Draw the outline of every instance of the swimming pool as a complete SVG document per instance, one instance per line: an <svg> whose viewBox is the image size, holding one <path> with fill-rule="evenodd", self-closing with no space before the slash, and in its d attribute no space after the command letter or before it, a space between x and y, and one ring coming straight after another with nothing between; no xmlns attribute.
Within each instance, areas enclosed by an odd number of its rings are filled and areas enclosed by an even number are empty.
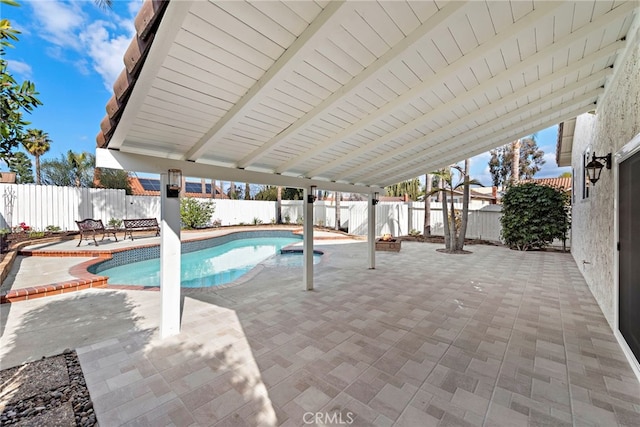
<svg viewBox="0 0 640 427"><path fill-rule="evenodd" d="M265 233L245 232L197 242L196 246L187 242L183 243L181 263L181 287L194 288L218 286L232 282L236 280L264 261L269 260L265 265L294 267L302 266L303 258L299 253L280 254L284 247L300 242L301 238L290 233L285 234L274 232L272 236L264 236ZM145 252L121 261L108 261L97 266L92 272L109 277L108 284L122 284L152 287L160 285L160 266L159 253L154 257L150 257ZM319 262L320 258L318 254L314 254L314 264ZM212 246L197 249L208 244Z"/></svg>

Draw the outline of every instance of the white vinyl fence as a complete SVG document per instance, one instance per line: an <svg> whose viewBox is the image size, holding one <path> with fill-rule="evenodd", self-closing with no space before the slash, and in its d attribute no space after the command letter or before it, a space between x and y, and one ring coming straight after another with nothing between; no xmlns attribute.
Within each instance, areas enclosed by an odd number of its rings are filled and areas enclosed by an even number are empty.
<svg viewBox="0 0 640 427"><path fill-rule="evenodd" d="M376 235L389 233L395 236L408 235L413 230L422 233L424 226L424 202L381 202L376 207ZM470 209L466 237L471 238L476 238L493 241L500 241L500 225L501 207L497 205L475 205ZM359 204L351 206L350 212L349 233L363 235L367 233L367 202L355 202ZM432 202L430 220L432 235L444 235L443 218L441 203ZM462 209L462 205L455 204L455 209Z"/></svg>
<svg viewBox="0 0 640 427"><path fill-rule="evenodd" d="M89 218L101 219L106 222L111 218L120 217L125 210L125 190L46 186L42 186L30 184L0 184L0 193L2 197L0 217L0 228L11 228L23 222L35 230L43 230L48 226L56 226L64 230L76 230L77 226L74 221Z"/></svg>
<svg viewBox="0 0 640 427"><path fill-rule="evenodd" d="M0 228L12 228L23 222L35 230L45 230L47 226L56 226L64 230L77 230L75 221L87 218L102 219L106 224L111 218L120 219L147 218L154 217L160 220L160 196L126 196L124 190L45 186L29 184L0 184L0 194L3 199L0 205ZM412 230L423 231L424 217L424 202L381 202L376 207L376 235L387 233L397 236L408 235ZM215 211L210 222L220 221L221 225L232 225L276 222L276 202L215 199ZM500 226L501 206L471 204L466 237L500 241ZM367 235L367 211L369 207L367 201L341 201L340 206L340 226L352 234ZM317 201L314 205L314 224L333 228L335 224L335 201ZM301 224L303 216L303 200L292 201L286 200L282 202L282 220L294 224ZM431 229L433 235L443 235L443 217L441 203L431 202ZM455 209L461 209L461 205L455 205Z"/></svg>

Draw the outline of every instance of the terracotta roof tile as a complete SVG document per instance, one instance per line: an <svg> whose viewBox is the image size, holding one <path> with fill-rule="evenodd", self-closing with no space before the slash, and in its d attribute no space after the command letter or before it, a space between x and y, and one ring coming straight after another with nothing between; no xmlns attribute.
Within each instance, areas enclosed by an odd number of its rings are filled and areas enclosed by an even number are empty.
<svg viewBox="0 0 640 427"><path fill-rule="evenodd" d="M526 180L522 182L531 182L543 185L547 185L556 188L560 188L566 190L570 190L572 187L572 177L560 177L558 178L541 178Z"/></svg>
<svg viewBox="0 0 640 427"><path fill-rule="evenodd" d="M96 137L96 143L99 148L105 148L108 144L115 128L120 119L122 111L125 107L153 41L155 33L170 0L145 0L134 21L136 35L131 42L123 58L124 68L114 83L114 96L107 102L106 109L107 114L100 123L101 130Z"/></svg>

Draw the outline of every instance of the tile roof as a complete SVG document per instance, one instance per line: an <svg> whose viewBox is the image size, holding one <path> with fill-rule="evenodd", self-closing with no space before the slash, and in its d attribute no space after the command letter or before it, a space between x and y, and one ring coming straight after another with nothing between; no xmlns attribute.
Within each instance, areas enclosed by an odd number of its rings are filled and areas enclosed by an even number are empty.
<svg viewBox="0 0 640 427"><path fill-rule="evenodd" d="M127 49L123 59L125 66L113 86L114 94L109 100L106 106L107 113L100 123L101 129L96 138L97 148L105 148L109 142L124 110L151 46L157 29L168 4L170 0L145 0L134 21L136 33Z"/></svg>
<svg viewBox="0 0 640 427"><path fill-rule="evenodd" d="M536 178L528 180L524 180L523 182L531 182L536 183L542 185L547 185L555 188L559 188L568 191L572 189L572 177L560 177L556 178Z"/></svg>

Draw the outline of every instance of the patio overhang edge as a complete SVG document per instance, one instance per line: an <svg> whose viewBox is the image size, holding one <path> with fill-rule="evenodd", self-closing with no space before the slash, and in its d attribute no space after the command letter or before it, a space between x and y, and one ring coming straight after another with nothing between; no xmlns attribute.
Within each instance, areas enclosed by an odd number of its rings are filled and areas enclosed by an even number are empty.
<svg viewBox="0 0 640 427"><path fill-rule="evenodd" d="M381 195L385 194L384 187L359 185L275 174L207 164L125 152L110 149L96 148L96 167L116 169L146 173L161 174L165 173L170 169L180 169L184 176L207 178L214 178L218 180L233 181L297 188L309 188L313 185L322 190L352 193L371 194L377 192Z"/></svg>

